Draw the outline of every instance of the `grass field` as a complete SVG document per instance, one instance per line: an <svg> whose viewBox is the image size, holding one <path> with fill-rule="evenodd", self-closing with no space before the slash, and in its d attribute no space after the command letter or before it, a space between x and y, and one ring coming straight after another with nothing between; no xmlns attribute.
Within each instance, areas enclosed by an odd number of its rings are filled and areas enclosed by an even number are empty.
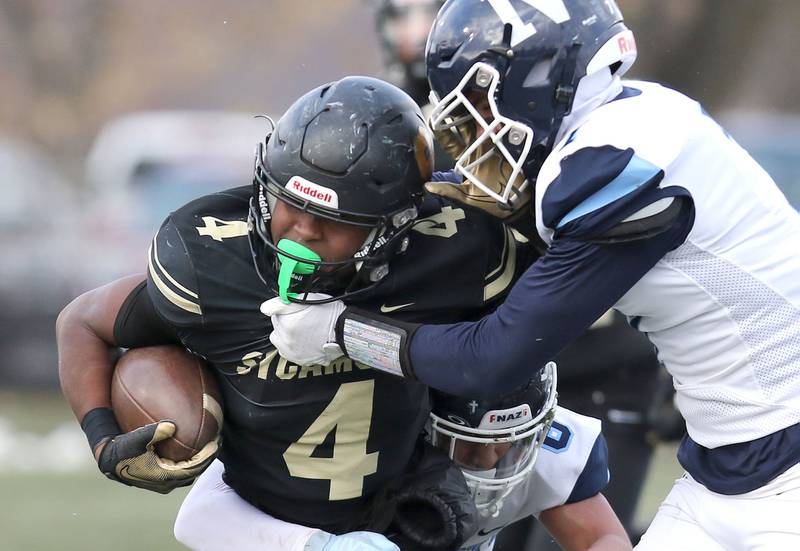
<svg viewBox="0 0 800 551"><path fill-rule="evenodd" d="M0 432L0 523L0 551L129 551L158 550L169 551L183 549L172 537L172 522L187 489L176 490L165 496L112 483L101 476L92 463L85 441L65 402L57 393L20 394L0 390L0 418L7 430ZM637 517L639 523L646 525L679 472L672 447L663 446L656 454ZM53 466L65 461L70 468L62 473Z"/></svg>
<svg viewBox="0 0 800 551"><path fill-rule="evenodd" d="M177 543L172 536L172 523L186 489L163 496L110 483L94 470L71 473L50 473L0 474L0 497L3 503L3 511L0 515L0 549L7 551L93 551L176 550L185 548Z"/></svg>
<svg viewBox="0 0 800 551"><path fill-rule="evenodd" d="M103 477L93 464L87 445L65 402L57 393L14 393L0 390L0 413L4 430L0 431L0 501L3 505L0 514L0 551L111 551L174 550L185 549L175 541L172 535L172 522L187 489L176 490L165 496L112 483ZM69 466L64 472L58 470L59 463Z"/></svg>

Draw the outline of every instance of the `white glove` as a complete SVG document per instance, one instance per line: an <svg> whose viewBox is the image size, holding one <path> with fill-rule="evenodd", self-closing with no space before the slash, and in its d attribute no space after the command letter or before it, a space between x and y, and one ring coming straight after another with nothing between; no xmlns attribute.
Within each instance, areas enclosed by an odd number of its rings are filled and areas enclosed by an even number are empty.
<svg viewBox="0 0 800 551"><path fill-rule="evenodd" d="M306 546L305 551L400 551L400 548L382 535L377 533L365 531L357 531L337 536L323 532L321 532L310 540Z"/></svg>
<svg viewBox="0 0 800 551"><path fill-rule="evenodd" d="M260 308L261 312L271 318L273 329L269 339L284 359L299 365L321 365L326 366L339 357L343 356L343 352L335 341L335 325L340 314L346 309L342 301L311 305L294 303L286 304L277 297L263 303ZM312 300L328 298L328 294L310 293L307 297Z"/></svg>

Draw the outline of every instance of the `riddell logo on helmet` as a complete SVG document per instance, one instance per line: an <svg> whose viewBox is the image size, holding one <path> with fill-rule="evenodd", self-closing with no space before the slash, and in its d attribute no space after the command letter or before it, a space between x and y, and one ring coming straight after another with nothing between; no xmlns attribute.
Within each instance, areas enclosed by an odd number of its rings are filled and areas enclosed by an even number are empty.
<svg viewBox="0 0 800 551"><path fill-rule="evenodd" d="M313 203L330 208L338 208L338 196L335 191L307 180L299 176L293 176L289 181L285 188L293 194L308 200Z"/></svg>
<svg viewBox="0 0 800 551"><path fill-rule="evenodd" d="M631 53L635 53L637 50L636 42L632 33L626 33L618 37L617 42L619 49L620 53L624 54Z"/></svg>

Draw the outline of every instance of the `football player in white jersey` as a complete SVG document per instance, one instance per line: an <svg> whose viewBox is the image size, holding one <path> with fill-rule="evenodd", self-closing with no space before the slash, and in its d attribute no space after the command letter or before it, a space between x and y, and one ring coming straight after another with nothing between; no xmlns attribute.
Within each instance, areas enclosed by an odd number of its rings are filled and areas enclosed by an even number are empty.
<svg viewBox="0 0 800 551"><path fill-rule="evenodd" d="M466 551L491 551L499 532L507 525L532 515L540 519L564 549L570 551L630 551L631 546L624 529L601 493L608 481L607 452L599 421L556 406L555 364L549 363L526 385L501 399L483 400L459 398L433 391L430 430L430 442L444 450L461 467L480 514L479 530L460 548ZM247 503L224 483L222 464L218 461L201 475L182 505L175 523L175 537L191 549L209 551L235 549L239 551L278 549L285 551L365 551L378 548L376 543L352 537L342 538L319 530L282 521L264 513ZM407 534L432 523L422 521L420 507L409 507L396 517L390 530ZM413 544L434 537L428 534L413 538L396 533L389 538L398 542L401 549L440 549Z"/></svg>
<svg viewBox="0 0 800 551"><path fill-rule="evenodd" d="M510 220L532 219L547 251L519 280L502 306L478 322L447 325L408 325L361 313L338 302L316 307L270 305L276 330L271 337L284 358L308 364L335 356L337 347L354 359L457 395L492 396L513 388L529 375L523 367L541 365L574 339L611 306L626 315L633 326L648 335L675 383L677 403L688 428L677 457L687 473L673 488L637 550L800 549L800 528L793 513L800 508L800 219L767 173L692 99L657 84L620 80L636 59L636 44L613 0L449 0L440 11L429 35L426 60L429 80L437 102L429 122L456 158L455 185L436 184L438 191Z"/></svg>
<svg viewBox="0 0 800 551"><path fill-rule="evenodd" d="M603 493L629 533L635 535L642 529L634 521L634 516L657 443L655 436L677 440L683 435L683 423L673 406L674 391L669 378L662 376L662 369L647 338L628 326L624 316L610 312L554 359L559 367L560 404L568 408L602 420L604 437L609 447L611 480ZM444 0L373 0L377 35L381 46L384 79L402 88L421 106L423 114L428 118L433 108L429 101L430 92L425 65L425 45L430 28ZM537 541L537 551L551 550L557 548L535 521L530 521L528 530L517 527L519 541ZM435 144L434 171L452 171L454 161L437 140ZM598 354L596 344L599 340L604 346L603 352Z"/></svg>

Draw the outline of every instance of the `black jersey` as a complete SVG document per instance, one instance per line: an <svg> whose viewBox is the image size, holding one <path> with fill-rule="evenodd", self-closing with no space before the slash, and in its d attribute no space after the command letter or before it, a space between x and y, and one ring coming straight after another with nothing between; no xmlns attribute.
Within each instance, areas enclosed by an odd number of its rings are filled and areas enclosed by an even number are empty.
<svg viewBox="0 0 800 551"><path fill-rule="evenodd" d="M379 372L343 357L328 367L295 365L280 357L269 341L270 319L259 312L261 303L275 296L260 279L253 265L247 221L250 188L239 188L199 198L170 215L154 239L149 252L147 292L158 314L174 329L185 347L209 361L220 381L225 409L222 451L227 483L248 501L279 518L332 531L349 530L351 520L363 514L371 496L403 471L428 415L427 390L423 385ZM390 275L356 304L414 322L452 322L477 317L504 293L524 266L527 249L514 232L487 215L430 196L424 203L407 251L391 263Z"/></svg>

